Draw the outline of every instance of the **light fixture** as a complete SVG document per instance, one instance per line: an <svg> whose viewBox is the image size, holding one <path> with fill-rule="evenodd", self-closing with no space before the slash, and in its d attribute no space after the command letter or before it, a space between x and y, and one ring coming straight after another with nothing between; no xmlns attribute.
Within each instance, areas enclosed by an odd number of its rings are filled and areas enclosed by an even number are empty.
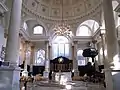
<svg viewBox="0 0 120 90"><path fill-rule="evenodd" d="M61 18L61 23L60 23L54 26L56 27L53 29L57 35L71 35L72 33L70 27L70 25L66 24L64 19L63 18L63 0L61 2L62 15Z"/></svg>

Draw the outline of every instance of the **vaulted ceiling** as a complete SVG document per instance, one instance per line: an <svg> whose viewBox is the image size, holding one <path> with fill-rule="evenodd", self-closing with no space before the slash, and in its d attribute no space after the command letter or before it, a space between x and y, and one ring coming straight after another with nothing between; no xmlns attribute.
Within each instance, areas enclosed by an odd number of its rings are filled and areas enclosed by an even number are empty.
<svg viewBox="0 0 120 90"><path fill-rule="evenodd" d="M101 3L101 0L63 0L63 11L62 10L62 0L23 0L23 7L29 11L30 12L35 14L40 17L45 19L56 20L60 20L63 12L63 19L64 18L66 20L70 20L84 17L87 14L93 13L99 6L100 8Z"/></svg>

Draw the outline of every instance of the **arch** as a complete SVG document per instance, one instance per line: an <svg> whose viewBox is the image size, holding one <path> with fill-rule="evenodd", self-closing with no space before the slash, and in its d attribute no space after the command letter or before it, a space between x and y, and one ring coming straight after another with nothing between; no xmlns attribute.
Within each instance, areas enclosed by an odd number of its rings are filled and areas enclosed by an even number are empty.
<svg viewBox="0 0 120 90"><path fill-rule="evenodd" d="M70 30L66 30L70 32L68 33L60 34L59 35L57 31L60 31L54 28L58 26L58 28L60 24L61 26L61 24L57 22L55 23L52 25L51 26L49 29L49 35L51 38L52 39L57 36L64 36L70 39L72 39L72 38L74 35L72 30L71 29L72 29L70 25L68 25L70 29ZM57 24L56 25L56 23L57 23ZM67 29L67 28L66 27L66 29ZM55 32L55 30L56 30L56 31Z"/></svg>
<svg viewBox="0 0 120 90"><path fill-rule="evenodd" d="M83 25L79 27L76 33L76 36L91 36L92 33L90 29L88 29L90 28L84 25Z"/></svg>
<svg viewBox="0 0 120 90"><path fill-rule="evenodd" d="M68 43L69 41L67 37L63 36L58 36L54 37L54 38L52 42L53 43Z"/></svg>
<svg viewBox="0 0 120 90"><path fill-rule="evenodd" d="M53 51L52 55L53 53L52 57L55 58L59 56L62 56L69 57L69 48L70 50L69 46L70 48L69 39L67 37L63 36L58 36L54 37L54 38L52 42L52 53Z"/></svg>
<svg viewBox="0 0 120 90"><path fill-rule="evenodd" d="M87 20L83 22L78 27L76 32L76 36L81 36L82 35L83 36L84 35L84 36L89 36L92 35L100 27L99 25L98 22L95 21L95 20ZM86 33L85 30L84 31L82 29L87 29L88 28L88 30L87 31L90 31L90 33L89 34L85 34ZM79 32L81 32L83 34L79 35L80 33ZM82 27L82 29L81 28ZM84 28L83 28L84 27Z"/></svg>
<svg viewBox="0 0 120 90"><path fill-rule="evenodd" d="M35 21L39 24L36 25L40 25L44 27L45 35L48 35L47 31L48 33L48 29L46 25L46 24L38 19L38 20L35 18L26 16L22 18L22 22L26 22L26 23L30 21ZM29 27L28 26L28 28L29 28Z"/></svg>

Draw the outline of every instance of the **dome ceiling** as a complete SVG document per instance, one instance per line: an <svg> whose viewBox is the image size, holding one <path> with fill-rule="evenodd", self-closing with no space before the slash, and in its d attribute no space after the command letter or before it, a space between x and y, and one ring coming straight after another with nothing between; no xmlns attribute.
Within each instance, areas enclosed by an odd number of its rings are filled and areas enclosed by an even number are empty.
<svg viewBox="0 0 120 90"><path fill-rule="evenodd" d="M23 0L23 8L27 9L28 11L37 15L46 19L56 20L60 20L62 16L62 12L63 14L63 18L67 20L72 19L81 18L85 16L85 15L94 11L101 5L101 0L63 0L63 13L62 10L62 0Z"/></svg>

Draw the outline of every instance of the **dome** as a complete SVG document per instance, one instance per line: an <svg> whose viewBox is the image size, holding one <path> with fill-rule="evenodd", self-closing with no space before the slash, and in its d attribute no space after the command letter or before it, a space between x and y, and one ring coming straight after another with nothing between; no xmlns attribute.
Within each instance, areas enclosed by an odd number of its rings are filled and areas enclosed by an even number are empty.
<svg viewBox="0 0 120 90"><path fill-rule="evenodd" d="M86 14L93 13L93 11L101 5L101 0L63 0L63 12L62 9L62 0L23 0L23 5L24 9L26 9L30 12L42 18L49 20L49 19L52 20L60 20L62 16L63 13L63 16L64 20L68 20L80 18L84 17Z"/></svg>

